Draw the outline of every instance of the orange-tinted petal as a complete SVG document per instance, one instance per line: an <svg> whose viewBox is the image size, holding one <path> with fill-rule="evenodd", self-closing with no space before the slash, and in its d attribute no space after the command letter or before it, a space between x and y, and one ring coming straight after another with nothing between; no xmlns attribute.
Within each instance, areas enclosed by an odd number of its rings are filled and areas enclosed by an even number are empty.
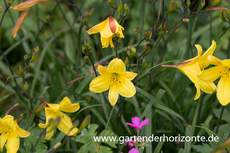
<svg viewBox="0 0 230 153"><path fill-rule="evenodd" d="M32 6L45 1L47 0L28 0L16 6L12 7L11 8L15 10L22 11L28 8L32 7Z"/></svg>

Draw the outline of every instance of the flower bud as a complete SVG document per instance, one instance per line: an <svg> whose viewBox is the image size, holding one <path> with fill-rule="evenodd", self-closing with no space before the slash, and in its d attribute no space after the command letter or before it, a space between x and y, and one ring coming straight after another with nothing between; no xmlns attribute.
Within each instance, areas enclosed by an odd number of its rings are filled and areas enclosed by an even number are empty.
<svg viewBox="0 0 230 153"><path fill-rule="evenodd" d="M28 90L28 85L27 81L25 81L24 86L25 90Z"/></svg>
<svg viewBox="0 0 230 153"><path fill-rule="evenodd" d="M34 49L34 51L39 52L39 46L36 46Z"/></svg>
<svg viewBox="0 0 230 153"><path fill-rule="evenodd" d="M124 8L126 12L126 14L129 14L130 10L130 9L127 4L126 2L124 5Z"/></svg>
<svg viewBox="0 0 230 153"><path fill-rule="evenodd" d="M191 3L190 0L186 0L188 1L186 3L187 7L189 7Z"/></svg>
<svg viewBox="0 0 230 153"><path fill-rule="evenodd" d="M173 10L174 12L174 10L176 7L176 3L173 1L172 1L169 6L167 13L168 14L170 14Z"/></svg>
<svg viewBox="0 0 230 153"><path fill-rule="evenodd" d="M209 5L210 8L215 6L222 0L214 0L210 6Z"/></svg>
<svg viewBox="0 0 230 153"><path fill-rule="evenodd" d="M84 13L84 17L83 22L85 24L87 24L89 20L89 14L86 10Z"/></svg>
<svg viewBox="0 0 230 153"><path fill-rule="evenodd" d="M224 11L222 9L219 14L220 14L220 18L225 22L228 22L227 18Z"/></svg>
<svg viewBox="0 0 230 153"><path fill-rule="evenodd" d="M38 56L38 52L36 51L35 50L30 61L30 63L32 63L36 60Z"/></svg>
<svg viewBox="0 0 230 153"><path fill-rule="evenodd" d="M45 108L46 104L45 102L41 102L43 103L39 105L35 110L30 113L29 114L29 115L34 114L35 114L41 111Z"/></svg>
<svg viewBox="0 0 230 153"><path fill-rule="evenodd" d="M128 46L127 51L127 53L130 58L136 54L136 48L132 47L133 46Z"/></svg>
<svg viewBox="0 0 230 153"><path fill-rule="evenodd" d="M147 47L147 43L144 39L143 44L145 48Z"/></svg>
<svg viewBox="0 0 230 153"><path fill-rule="evenodd" d="M110 4L111 5L113 1L114 0L108 0L108 4Z"/></svg>
<svg viewBox="0 0 230 153"><path fill-rule="evenodd" d="M53 148L56 149L62 145L61 142L57 142L54 146Z"/></svg>
<svg viewBox="0 0 230 153"><path fill-rule="evenodd" d="M138 28L134 27L134 31L135 33L139 33L140 31Z"/></svg>
<svg viewBox="0 0 230 153"><path fill-rule="evenodd" d="M126 57L125 60L124 64L125 62L125 65L128 65L129 61L128 57Z"/></svg>
<svg viewBox="0 0 230 153"><path fill-rule="evenodd" d="M88 47L89 45L88 39L85 39L84 42L85 47Z"/></svg>
<svg viewBox="0 0 230 153"><path fill-rule="evenodd" d="M87 127L91 120L91 115L87 115L82 122L79 128L77 133L80 133L83 129Z"/></svg>
<svg viewBox="0 0 230 153"><path fill-rule="evenodd" d="M146 69L148 64L146 61L143 63L143 69Z"/></svg>
<svg viewBox="0 0 230 153"><path fill-rule="evenodd" d="M46 22L50 21L50 15L47 15L46 18Z"/></svg>
<svg viewBox="0 0 230 153"><path fill-rule="evenodd" d="M150 36L151 32L151 30L147 31L144 33L148 38Z"/></svg>
<svg viewBox="0 0 230 153"><path fill-rule="evenodd" d="M205 5L205 0L202 0L201 5L201 10Z"/></svg>
<svg viewBox="0 0 230 153"><path fill-rule="evenodd" d="M80 123L79 120L77 120L73 122L73 126L76 127L78 127L79 123Z"/></svg>
<svg viewBox="0 0 230 153"><path fill-rule="evenodd" d="M96 9L93 8L88 12L90 17L94 14L94 10Z"/></svg>
<svg viewBox="0 0 230 153"><path fill-rule="evenodd" d="M14 2L14 0L8 0L8 6L11 6Z"/></svg>
<svg viewBox="0 0 230 153"><path fill-rule="evenodd" d="M90 53L91 49L91 46L87 46L89 47L86 49L88 49L88 53Z"/></svg>
<svg viewBox="0 0 230 153"><path fill-rule="evenodd" d="M87 64L89 59L88 56L84 56L84 64Z"/></svg>
<svg viewBox="0 0 230 153"><path fill-rule="evenodd" d="M183 21L184 22L189 22L189 19L188 18L184 18Z"/></svg>
<svg viewBox="0 0 230 153"><path fill-rule="evenodd" d="M18 65L17 68L17 72L18 76L20 76L21 78L22 74L22 69L20 65Z"/></svg>
<svg viewBox="0 0 230 153"><path fill-rule="evenodd" d="M24 55L24 60L26 61L28 59L28 55Z"/></svg>
<svg viewBox="0 0 230 153"><path fill-rule="evenodd" d="M147 56L148 55L150 51L150 47L146 47L148 48L145 48L145 51L144 55Z"/></svg>
<svg viewBox="0 0 230 153"><path fill-rule="evenodd" d="M121 13L123 6L122 2L120 1L118 5L118 14L121 15Z"/></svg>
<svg viewBox="0 0 230 153"><path fill-rule="evenodd" d="M175 0L176 5L176 9L180 9L180 6L178 2L176 1Z"/></svg>

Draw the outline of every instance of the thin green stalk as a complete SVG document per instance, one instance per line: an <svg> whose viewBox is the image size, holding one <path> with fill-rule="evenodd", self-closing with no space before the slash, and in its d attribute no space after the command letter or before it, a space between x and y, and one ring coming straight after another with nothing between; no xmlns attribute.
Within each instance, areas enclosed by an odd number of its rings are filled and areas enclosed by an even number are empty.
<svg viewBox="0 0 230 153"><path fill-rule="evenodd" d="M187 39L186 50L185 55L185 59L188 59L189 58L189 54L191 46L191 42L193 30L193 26L194 20L192 17L189 21L188 32Z"/></svg>
<svg viewBox="0 0 230 153"><path fill-rule="evenodd" d="M105 128L104 130L106 130L110 121L111 118L115 107L114 108L114 105L112 109L109 117Z"/></svg>
<svg viewBox="0 0 230 153"><path fill-rule="evenodd" d="M216 133L218 133L220 123L224 110L225 106L222 106L220 117L219 116L217 124L216 128L217 126Z"/></svg>

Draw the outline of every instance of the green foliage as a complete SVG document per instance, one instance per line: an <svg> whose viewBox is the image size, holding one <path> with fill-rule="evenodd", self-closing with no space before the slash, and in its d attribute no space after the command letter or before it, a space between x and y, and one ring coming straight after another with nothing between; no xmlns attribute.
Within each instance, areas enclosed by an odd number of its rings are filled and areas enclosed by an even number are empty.
<svg viewBox="0 0 230 153"><path fill-rule="evenodd" d="M89 150L96 153L97 152L104 153L109 152L107 153L112 153L112 152L111 148L104 146L101 145L101 143L107 144L108 145L113 148L117 148L116 145L118 143L111 140L101 142L103 140L96 142L94 137L96 137L97 135L96 129L98 128L98 125L94 124L90 124L88 127L89 130L84 129L81 134L80 136L75 136L77 137L73 138L76 142L79 142L84 144L79 150L78 152L83 153L88 152L88 150ZM103 130L98 136L99 137L104 137L102 138L109 137L118 138L118 137L114 132L107 130Z"/></svg>

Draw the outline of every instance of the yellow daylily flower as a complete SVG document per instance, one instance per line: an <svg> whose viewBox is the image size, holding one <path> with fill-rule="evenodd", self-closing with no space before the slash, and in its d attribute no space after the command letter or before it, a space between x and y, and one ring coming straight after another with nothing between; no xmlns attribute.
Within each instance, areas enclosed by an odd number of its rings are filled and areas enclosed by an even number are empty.
<svg viewBox="0 0 230 153"><path fill-rule="evenodd" d="M19 4L19 5L12 7L11 8L15 10L21 11L25 11L24 10L33 6L39 3L46 1L47 0L28 0L24 2Z"/></svg>
<svg viewBox="0 0 230 153"><path fill-rule="evenodd" d="M77 134L78 129L75 126L74 128L70 117L60 111L71 113L76 111L80 108L79 103L73 104L71 102L69 98L67 97L65 97L61 102L60 104L51 104L47 103L45 108L46 118L46 122L45 124L39 123L39 127L43 128L47 128L46 132L46 136L45 139L49 139L52 137L54 130L53 125L54 123L49 124L49 122L52 118L53 120L57 119L60 115L61 119L57 127L58 129L64 133L69 136L73 136Z"/></svg>
<svg viewBox="0 0 230 153"><path fill-rule="evenodd" d="M1 132L0 140L0 152L4 151L3 150L4 144L7 150L7 153L16 153L18 151L20 143L19 137L23 137L24 138L29 136L30 134L31 133L24 130L19 127L17 121L15 121L13 116L9 115L7 115L1 119L0 120L0 134Z"/></svg>
<svg viewBox="0 0 230 153"><path fill-rule="evenodd" d="M181 63L174 65L161 65L164 67L174 67L178 69L183 73L194 83L197 90L196 96L195 96L194 100L197 100L200 96L200 89L206 93L210 93L209 94L213 93L216 89L216 87L214 83L212 82L208 82L201 80L198 76L204 69L206 67L209 65L208 56L213 54L213 53L215 50L216 46L216 42L212 40L212 44L206 52L201 56L202 52L202 48L200 45L196 44L195 46L197 49L198 55L195 57L191 59L185 61Z"/></svg>
<svg viewBox="0 0 230 153"><path fill-rule="evenodd" d="M121 31L125 29L120 25L119 26L118 22L111 16L104 21L103 22L96 25L87 31L87 32L89 35L94 34L100 32L102 45L102 48L107 48L109 45L110 43L111 48L114 47L112 40L114 34L116 34L116 37L124 38L123 32Z"/></svg>
<svg viewBox="0 0 230 153"><path fill-rule="evenodd" d="M113 106L115 105L118 99L119 94L124 97L130 98L131 97L136 93L136 91L135 87L131 81L133 79L136 77L137 73L130 72L126 71L126 68L124 63L121 59L115 58L109 63L108 68L104 67L100 65L98 66L98 70L101 76L94 78L91 82L89 86L89 90L95 93L100 93L108 90L109 88L109 93L108 97L111 104Z"/></svg>
<svg viewBox="0 0 230 153"><path fill-rule="evenodd" d="M30 10L30 8L28 8L24 10L17 21L17 22L14 28L12 33L12 37L15 38L17 34L17 33L24 21L28 14Z"/></svg>
<svg viewBox="0 0 230 153"><path fill-rule="evenodd" d="M212 82L219 78L221 75L221 78L218 83L217 88L217 98L222 105L225 106L230 102L230 98L229 94L230 90L230 59L219 60L219 59L211 55L208 58L208 59L211 65L217 65L204 71L198 76L200 79L208 82Z"/></svg>

